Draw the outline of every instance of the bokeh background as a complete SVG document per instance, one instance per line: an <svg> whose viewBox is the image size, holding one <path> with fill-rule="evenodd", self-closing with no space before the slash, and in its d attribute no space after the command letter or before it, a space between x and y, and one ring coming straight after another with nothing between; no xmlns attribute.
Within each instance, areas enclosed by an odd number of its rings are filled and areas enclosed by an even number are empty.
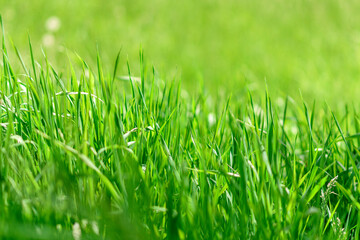
<svg viewBox="0 0 360 240"><path fill-rule="evenodd" d="M359 101L360 57L360 1L351 0L345 1L337 0L315 1L306 0L296 1L276 0L272 1L258 0L214 0L192 1L159 0L147 1L105 0L59 0L55 1L43 0L24 1L20 0L0 0L0 11L3 17L8 40L14 42L24 56L28 54L27 36L30 35L36 55L41 57L41 47L45 50L53 65L61 69L67 65L67 52L76 52L92 65L96 60L96 45L98 44L106 66L111 69L118 50L122 49L122 71L126 72L125 63L128 58L135 74L138 70L138 58L140 45L144 50L147 64L152 65L167 79L181 78L183 87L191 92L203 84L208 91L216 93L222 90L230 94L249 90L262 92L267 84L272 94L279 96L291 95L294 99L300 97L300 90L305 100L315 99L333 104Z"/></svg>

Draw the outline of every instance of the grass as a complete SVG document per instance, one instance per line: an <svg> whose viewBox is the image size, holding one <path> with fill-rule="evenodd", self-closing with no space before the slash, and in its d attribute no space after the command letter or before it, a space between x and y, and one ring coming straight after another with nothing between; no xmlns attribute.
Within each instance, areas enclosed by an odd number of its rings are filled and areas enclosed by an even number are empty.
<svg viewBox="0 0 360 240"><path fill-rule="evenodd" d="M317 1L306 0L299 2L279 0L271 4L265 0L225 0L181 1L155 0L151 1L135 0L109 0L99 5L97 0L79 0L75 2L68 0L34 0L26 2L21 0L0 1L0 5L7 31L21 53L28 53L27 37L29 33L35 48L43 45L47 52L49 60L62 72L67 71L66 48L75 51L92 66L96 64L95 42L99 44L105 69L110 70L118 50L122 48L123 57L128 58L135 75L139 75L138 49L140 45L145 49L148 62L156 67L165 79L171 79L173 75L181 76L183 89L195 94L199 91L193 83L202 79L208 91L215 95L222 88L226 94L232 92L235 96L246 85L255 95L265 92L264 81L268 83L270 93L274 96L291 97L300 102L299 88L308 102L325 99L333 107L359 101L359 94L355 87L360 76L360 33L360 2L356 0L341 1L337 0ZM49 29L45 23L55 15L61 23L57 31ZM53 37L54 41L50 46L44 43L45 37ZM42 59L41 51L34 51L35 59ZM126 64L121 64L119 70L126 73Z"/></svg>
<svg viewBox="0 0 360 240"><path fill-rule="evenodd" d="M130 64L124 65L128 70L127 77L119 74L121 54L116 55L111 72L104 69L99 51L95 61L97 66L93 69L81 57L69 58L66 71L60 72L49 62L45 52L42 59L35 59L32 46L29 40L29 61L25 61L16 47L9 48L3 31L0 78L0 238L7 239L203 239L359 239L360 221L359 184L360 135L358 114L355 106L340 107L335 113L326 105L307 104L288 98L272 98L267 90L262 97L250 93L229 97L210 95L201 89L195 96L188 96L182 89L179 81L163 81L155 69L145 63L142 50L139 55L139 77L134 77Z"/></svg>

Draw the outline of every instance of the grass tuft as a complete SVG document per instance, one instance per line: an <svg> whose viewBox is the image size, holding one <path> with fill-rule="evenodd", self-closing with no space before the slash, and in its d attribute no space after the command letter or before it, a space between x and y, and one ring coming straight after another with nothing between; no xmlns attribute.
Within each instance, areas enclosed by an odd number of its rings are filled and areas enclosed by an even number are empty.
<svg viewBox="0 0 360 240"><path fill-rule="evenodd" d="M163 84L154 68L148 68L144 59L144 51L140 50L140 77L134 77L127 62L128 76L120 77L119 66L122 61L118 52L112 72L104 70L99 50L95 70L78 55L75 61L69 60L67 73L60 73L49 62L45 54L43 59L36 61L29 37L30 63L25 62L15 46L14 51L17 60L9 58L3 30L0 81L0 239L49 239L53 238L98 239L275 239L358 239L360 226L359 179L359 121L356 113L337 114L326 108L309 108L306 103L299 104L289 98L277 102L266 92L263 98L248 93L248 100L242 96L213 99L202 91L192 97L183 95L179 82L169 81Z"/></svg>

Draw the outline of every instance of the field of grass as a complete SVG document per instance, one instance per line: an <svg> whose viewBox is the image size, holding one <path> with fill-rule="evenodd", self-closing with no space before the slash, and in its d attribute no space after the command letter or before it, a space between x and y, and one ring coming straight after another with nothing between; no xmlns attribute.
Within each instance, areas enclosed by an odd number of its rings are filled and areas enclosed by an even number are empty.
<svg viewBox="0 0 360 240"><path fill-rule="evenodd" d="M271 93L284 97L288 95L300 102L299 88L306 100L325 100L333 106L340 105L345 101L349 103L359 100L358 90L354 87L360 78L360 1L354 0L342 1L336 0L316 1L308 0L296 1L276 0L270 4L265 0L221 0L183 1L155 0L151 1L135 0L107 0L99 4L99 0L35 0L31 1L15 0L1 0L0 9L9 36L22 53L28 52L27 37L29 33L35 49L34 53L37 59L41 57L40 45L44 47L50 60L61 71L67 68L67 51L79 53L91 66L96 67L96 44L98 44L103 56L104 67L109 71L119 49L121 48L124 59L128 58L135 73L139 74L138 52L141 45L145 51L148 61L158 69L160 74L169 80L175 76L181 77L183 89L195 93L194 89L200 89L192 83L203 81L208 92L217 93L219 88L236 95L246 87L263 94L266 80ZM53 17L57 17L61 24L57 30L48 27L47 22ZM123 63L120 70L126 72L126 67Z"/></svg>
<svg viewBox="0 0 360 240"><path fill-rule="evenodd" d="M21 31L22 24L10 24L10 35L2 28L0 70L0 239L325 239L359 239L360 233L360 126L356 90L352 85L360 74L354 59L357 52L347 45L337 46L349 29L343 28L345 20L355 27L357 17L348 14L356 11L356 2L349 5L330 0L328 4L296 3L291 9L292 16L285 14L275 18L272 14L287 8L261 7L260 3L241 2L248 10L243 27L255 31L241 40L241 44L249 41L255 44L237 56L246 47L238 47L233 53L231 47L241 32L229 33L227 27L235 27L239 23L226 14L242 9L232 1L207 3L209 11L193 12L194 20L180 26L201 26L207 36L196 36L196 27L188 27L192 35L184 42L201 43L203 39L214 36L214 40L198 47L185 44L184 54L175 46L182 47L176 41L183 33L167 31L159 39L168 52L161 54L161 45L150 46L156 39L139 37L144 43L140 51L138 42L131 44L137 30L149 35L151 30L140 27L154 15L130 4L124 9L142 16L134 29L124 40L130 47L119 53L115 35L107 42L104 33L96 39L85 25L85 33L74 34L77 39L67 43L71 48L66 51L58 41L41 49L42 30ZM306 8L317 12L315 22L308 18L302 26L313 26L314 34L299 27L292 29L292 22L312 15L301 11ZM63 25L67 11L50 7L43 1L35 1L33 8L42 6L59 14ZM259 42L251 40L265 35L266 24L278 26L279 32ZM223 26L220 21L229 22L223 36L212 35L206 25L211 23L217 33ZM57 33L65 46L74 29L70 27ZM308 52L304 52L307 41L293 47L294 39L310 39L310 34L314 40ZM99 19L107 19L106 10L93 15L99 26L106 26ZM158 68L149 57L172 60ZM97 10L96 5L89 4L84 9L85 15ZM153 7L164 10L167 6L163 1L157 0ZM208 22L208 15L216 7L221 12ZM282 51L295 49L298 57L283 55ZM251 13L260 12L264 18L257 23ZM317 81L307 81L294 88L293 77L298 83L309 77ZM191 7L178 8L177 16L185 14ZM181 74L174 74L173 68L178 62ZM337 78L344 80L343 84L331 86ZM17 1L12 1L6 7L16 9ZM100 38L99 49L90 49ZM98 27L97 31L111 33L109 29ZM282 40L288 29L292 37ZM82 46L80 36L89 39ZM270 42L280 40L272 50ZM327 27L320 24L331 17ZM36 19L26 15L28 10L23 8L25 18ZM226 47L215 45L225 40ZM323 46L322 37L330 40ZM339 93L348 93L346 97L339 97ZM47 18L40 14L42 24ZM133 25L136 17L128 18ZM100 7L110 8L110 3ZM204 2L196 5L206 7Z"/></svg>

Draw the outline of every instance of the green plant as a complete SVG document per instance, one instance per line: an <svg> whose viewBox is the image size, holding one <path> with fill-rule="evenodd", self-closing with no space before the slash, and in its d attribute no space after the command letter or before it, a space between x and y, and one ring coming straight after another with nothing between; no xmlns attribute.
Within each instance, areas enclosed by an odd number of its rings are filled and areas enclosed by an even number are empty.
<svg viewBox="0 0 360 240"><path fill-rule="evenodd" d="M103 71L101 58L98 52L96 71L78 56L69 60L67 74L59 73L49 62L45 54L42 62L35 61L29 40L30 63L25 62L15 46L14 50L22 71L10 59L2 32L2 67L0 77L0 238L21 239L79 238L130 239L158 238L177 239L308 239L358 239L360 226L359 207L359 121L357 113L346 108L345 114L335 114L326 106L316 109L314 103L310 110L306 104L299 104L290 98L274 101L266 91L264 99L253 96L214 97L201 92L193 97L186 96L177 81L162 81L154 68L148 68L140 51L140 78L134 78L128 65L128 77L118 77L119 53L111 73Z"/></svg>

